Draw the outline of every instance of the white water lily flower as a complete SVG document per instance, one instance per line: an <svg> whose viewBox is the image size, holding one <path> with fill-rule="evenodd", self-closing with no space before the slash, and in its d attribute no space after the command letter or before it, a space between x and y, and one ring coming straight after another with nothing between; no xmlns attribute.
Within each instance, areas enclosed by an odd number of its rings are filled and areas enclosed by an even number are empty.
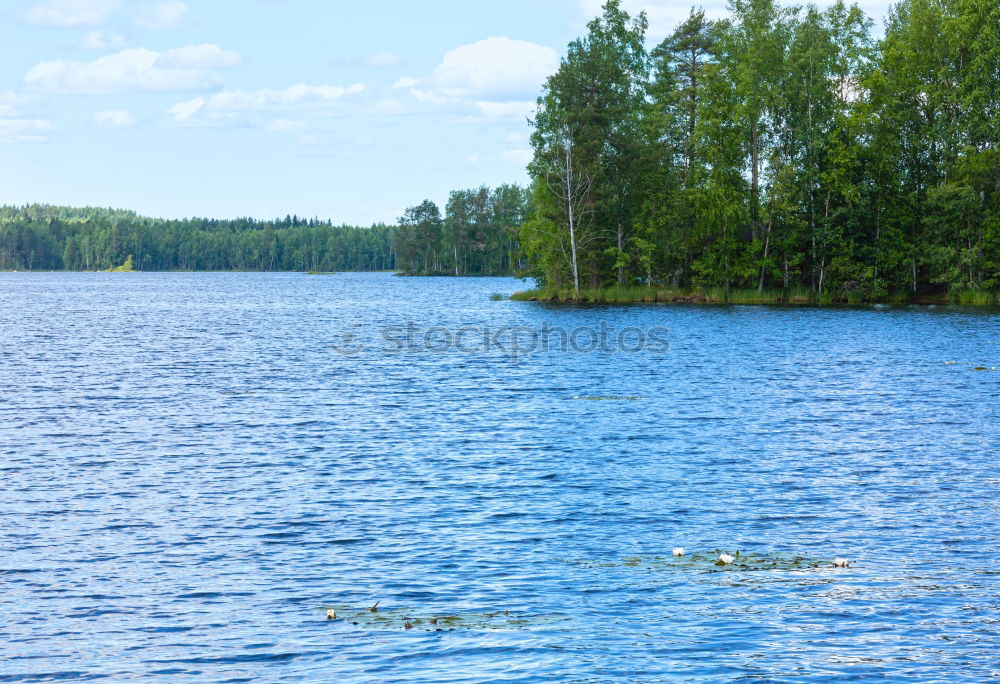
<svg viewBox="0 0 1000 684"><path fill-rule="evenodd" d="M732 564L736 558L726 553L721 553L718 560L725 564Z"/></svg>
<svg viewBox="0 0 1000 684"><path fill-rule="evenodd" d="M326 614L326 618L329 620L333 620L337 619L337 615L335 610L333 609L329 609Z"/></svg>
<svg viewBox="0 0 1000 684"><path fill-rule="evenodd" d="M843 558L836 558L833 562L834 567L841 568L845 568L849 567L849 563L847 559Z"/></svg>
<svg viewBox="0 0 1000 684"><path fill-rule="evenodd" d="M673 556L678 557L682 557L686 554L684 548L680 547L677 547L673 549Z"/></svg>

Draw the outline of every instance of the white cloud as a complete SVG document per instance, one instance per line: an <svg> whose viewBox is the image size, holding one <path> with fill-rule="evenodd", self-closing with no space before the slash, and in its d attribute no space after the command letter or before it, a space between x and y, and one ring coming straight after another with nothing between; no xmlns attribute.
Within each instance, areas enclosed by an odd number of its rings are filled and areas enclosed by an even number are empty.
<svg viewBox="0 0 1000 684"><path fill-rule="evenodd" d="M545 79L559 67L559 55L552 48L528 42L502 37L493 37L471 44L462 46L446 53L427 84L447 95L458 97L474 97L481 100L506 101L534 99L538 94Z"/></svg>
<svg viewBox="0 0 1000 684"><path fill-rule="evenodd" d="M558 68L559 57L555 50L545 46L504 37L494 37L456 48L446 53L431 75L425 78L402 77L393 85L394 89L406 90L412 100L409 105L454 112L472 120L490 118L524 119L532 112L537 97L546 78Z"/></svg>
<svg viewBox="0 0 1000 684"><path fill-rule="evenodd" d="M136 48L105 56L90 62L79 62L60 59L36 64L25 74L24 81L31 88L45 92L98 94L154 91L207 90L220 86L220 80L216 74L204 69L167 69L156 65L161 53L142 48Z"/></svg>
<svg viewBox="0 0 1000 684"><path fill-rule="evenodd" d="M393 86L393 88L402 88L406 89L416 87L420 82L420 80L416 78L406 76L408 77L401 77Z"/></svg>
<svg viewBox="0 0 1000 684"><path fill-rule="evenodd" d="M341 58L334 62L339 66L375 68L389 68L401 65L402 61L400 57L394 53L390 52L378 52L366 56Z"/></svg>
<svg viewBox="0 0 1000 684"><path fill-rule="evenodd" d="M133 17L133 22L142 29L165 30L177 28L182 24L188 10L188 5L178 0L166 0L140 10Z"/></svg>
<svg viewBox="0 0 1000 684"><path fill-rule="evenodd" d="M241 64L242 58L238 53L224 50L217 44L199 44L186 46L170 50L161 54L155 61L154 66L161 68L186 69L204 69L234 67Z"/></svg>
<svg viewBox="0 0 1000 684"><path fill-rule="evenodd" d="M62 27L97 26L104 23L119 4L118 0L48 0L35 5L28 10L26 17L30 22L40 25Z"/></svg>
<svg viewBox="0 0 1000 684"><path fill-rule="evenodd" d="M170 118L177 123L185 123L193 119L198 112L202 110L206 102L205 98L200 97L188 101L179 103L170 108L167 113Z"/></svg>
<svg viewBox="0 0 1000 684"><path fill-rule="evenodd" d="M55 126L51 121L34 119L0 119L0 143L37 142L43 142L49 140L49 134L55 130Z"/></svg>
<svg viewBox="0 0 1000 684"><path fill-rule="evenodd" d="M238 90L226 90L205 98L199 97L173 106L166 112L175 124L215 124L238 121L240 114L265 111L275 111L299 109L304 110L325 111L342 106L349 100L365 91L364 84L356 84L348 87L336 86L296 84L282 90L266 89L252 91Z"/></svg>
<svg viewBox="0 0 1000 684"><path fill-rule="evenodd" d="M119 49L125 45L126 41L125 37L121 34L100 30L96 30L88 33L82 38L79 44L80 48L88 50L99 50L101 51Z"/></svg>
<svg viewBox="0 0 1000 684"><path fill-rule="evenodd" d="M95 115L95 123L99 128L108 129L117 129L131 127L137 124L137 119L127 111L123 110L107 110L99 112Z"/></svg>
<svg viewBox="0 0 1000 684"><path fill-rule="evenodd" d="M430 90L411 86L408 90L409 95L417 101L429 104L437 104L460 103L460 98L452 96L447 96L438 91Z"/></svg>
<svg viewBox="0 0 1000 684"><path fill-rule="evenodd" d="M532 113L537 103L533 101L517 101L499 102L477 101L473 104L482 115L493 118L498 118L527 119Z"/></svg>
<svg viewBox="0 0 1000 684"><path fill-rule="evenodd" d="M306 128L306 124L300 121L285 119L276 119L266 126L265 129L270 132L294 132Z"/></svg>
<svg viewBox="0 0 1000 684"><path fill-rule="evenodd" d="M24 107L33 99L29 96L9 90L0 93L0 117L10 117L22 114Z"/></svg>
<svg viewBox="0 0 1000 684"><path fill-rule="evenodd" d="M304 145L315 145L319 143L318 137L314 135L306 135L298 137L298 143Z"/></svg>

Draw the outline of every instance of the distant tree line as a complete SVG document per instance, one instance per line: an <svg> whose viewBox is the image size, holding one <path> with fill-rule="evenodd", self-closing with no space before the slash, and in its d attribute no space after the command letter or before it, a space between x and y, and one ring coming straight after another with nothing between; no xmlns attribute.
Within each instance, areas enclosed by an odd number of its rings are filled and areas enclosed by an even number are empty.
<svg viewBox="0 0 1000 684"><path fill-rule="evenodd" d="M135 270L160 271L180 270L301 271L359 271L400 270L413 275L511 275L521 265L517 232L530 210L531 193L513 184L492 189L485 187L451 192L443 217L437 206L429 200L406 210L397 227L380 224L365 228L291 216L269 222L247 218L224 220L194 218L178 220L148 218L126 210L38 205L0 207L0 270L106 270L122 265L130 256Z"/></svg>
<svg viewBox="0 0 1000 684"><path fill-rule="evenodd" d="M649 51L646 15L630 16L617 0L608 0L584 36L570 43L557 71L546 82L534 117L529 190L514 185L454 191L443 211L430 200L407 209L396 226L351 227L291 217L276 221L159 220L122 211L39 206L0 208L0 269L100 269L122 264L130 255L141 270L397 270L412 274L534 276L543 286L571 290L637 285L807 292L815 299L877 300L904 295L994 290L1000 286L1000 9L996 0L902 0L891 8L882 39L872 37L872 21L855 5L784 7L771 0L730 0L730 16L714 22L697 10Z"/></svg>
<svg viewBox="0 0 1000 684"><path fill-rule="evenodd" d="M429 200L407 209L400 219L395 242L396 265L399 270L412 275L512 275L521 265L518 235L520 227L530 212L531 192L516 185L505 184L493 189L484 186L474 189L452 191L443 216L438 206Z"/></svg>
<svg viewBox="0 0 1000 684"><path fill-rule="evenodd" d="M533 275L549 286L575 289L646 283L677 287L796 288L835 298L848 294L874 300L890 294L995 289L1000 285L1000 9L996 0L902 0L890 9L883 39L872 38L872 23L856 5L781 7L772 0L730 0L729 18L711 22L698 10L653 49L647 51L645 15L629 16L616 0L609 0L584 36L570 44L557 72L546 81L533 124L533 212L519 233ZM439 268L452 263L438 255Z"/></svg>
<svg viewBox="0 0 1000 684"><path fill-rule="evenodd" d="M103 270L123 264L130 256L137 270L354 271L390 270L396 268L392 247L396 226L377 225L367 228L332 224L328 222L291 216L270 222L246 218L231 220L198 219L170 220L142 217L131 211L32 205L21 207L0 207L0 270Z"/></svg>

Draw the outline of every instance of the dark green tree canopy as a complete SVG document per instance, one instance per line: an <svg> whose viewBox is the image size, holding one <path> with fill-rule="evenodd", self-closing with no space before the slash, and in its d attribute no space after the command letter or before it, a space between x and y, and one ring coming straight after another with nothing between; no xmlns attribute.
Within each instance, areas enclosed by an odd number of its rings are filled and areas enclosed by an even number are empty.
<svg viewBox="0 0 1000 684"><path fill-rule="evenodd" d="M872 21L856 6L840 0L828 8L780 6L773 0L730 0L729 17L713 23L697 8L646 55L645 17L629 17L617 0L609 0L584 36L570 43L558 71L547 80L532 123L534 211L520 231L523 251L538 279L552 286L656 285L805 291L813 298L855 300L1000 288L1000 7L992 0L902 0L892 8L882 40L872 38Z"/></svg>

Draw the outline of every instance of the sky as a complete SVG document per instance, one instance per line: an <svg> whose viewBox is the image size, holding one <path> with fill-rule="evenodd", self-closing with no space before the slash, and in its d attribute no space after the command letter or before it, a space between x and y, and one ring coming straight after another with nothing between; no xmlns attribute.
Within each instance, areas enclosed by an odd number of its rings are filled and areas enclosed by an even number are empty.
<svg viewBox="0 0 1000 684"><path fill-rule="evenodd" d="M543 81L556 68L567 43L585 32L585 23L601 10L599 0L0 0L0 204L40 203L125 208L156 217L274 218L292 214L357 225L394 222L405 208L428 198L443 206L451 190L527 180L529 117ZM690 3L659 0L623 0L628 11L646 10L650 20L649 42L656 45L688 14ZM883 0L858 2L880 27L889 3ZM711 17L725 15L725 0L708 0L701 5Z"/></svg>

